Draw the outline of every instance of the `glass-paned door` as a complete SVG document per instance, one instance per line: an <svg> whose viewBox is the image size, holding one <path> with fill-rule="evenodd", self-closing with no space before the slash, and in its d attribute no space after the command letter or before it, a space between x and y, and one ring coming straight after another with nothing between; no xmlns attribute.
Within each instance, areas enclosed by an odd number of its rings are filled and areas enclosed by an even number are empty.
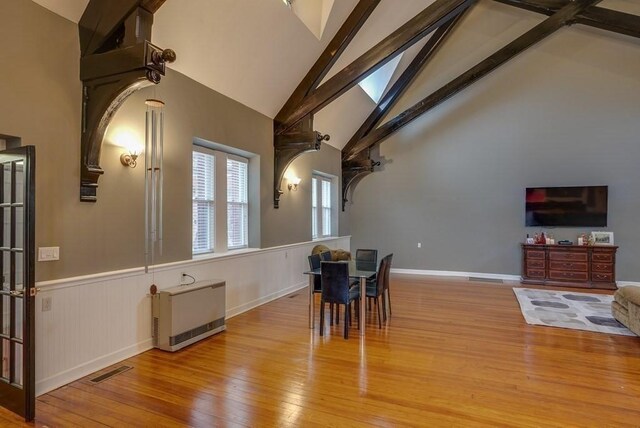
<svg viewBox="0 0 640 428"><path fill-rule="evenodd" d="M0 373L0 405L22 416L29 422L35 415L34 325L35 299L35 240L35 146L25 146L0 152L0 220L2 224L0 231L0 269L2 281L0 289L0 314L1 318L0 343L1 368Z"/></svg>

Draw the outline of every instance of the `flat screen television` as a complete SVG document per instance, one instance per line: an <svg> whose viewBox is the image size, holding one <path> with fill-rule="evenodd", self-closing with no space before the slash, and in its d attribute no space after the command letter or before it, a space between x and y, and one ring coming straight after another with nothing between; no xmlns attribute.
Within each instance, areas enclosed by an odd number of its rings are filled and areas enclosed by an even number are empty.
<svg viewBox="0 0 640 428"><path fill-rule="evenodd" d="M554 226L577 227L607 227L608 199L608 186L577 186L575 187L539 187L526 189L526 227L549 227Z"/></svg>

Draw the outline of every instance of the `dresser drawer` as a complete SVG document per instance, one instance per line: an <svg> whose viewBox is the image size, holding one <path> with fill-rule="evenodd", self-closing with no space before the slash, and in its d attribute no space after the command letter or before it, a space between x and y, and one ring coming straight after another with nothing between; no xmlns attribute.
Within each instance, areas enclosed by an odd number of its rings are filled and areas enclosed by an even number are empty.
<svg viewBox="0 0 640 428"><path fill-rule="evenodd" d="M613 264L611 263L601 263L593 262L592 265L592 272L609 273L613 273Z"/></svg>
<svg viewBox="0 0 640 428"><path fill-rule="evenodd" d="M533 259L535 260L527 260L526 267L527 265L527 269L532 269L530 268L537 269L544 269L545 267L545 261L543 260L537 260Z"/></svg>
<svg viewBox="0 0 640 428"><path fill-rule="evenodd" d="M613 282L613 274L611 273L607 273L593 272L592 275L592 281L597 282Z"/></svg>
<svg viewBox="0 0 640 428"><path fill-rule="evenodd" d="M544 270L528 269L527 269L526 273L527 277L532 278L539 278L543 279L545 276L545 272Z"/></svg>
<svg viewBox="0 0 640 428"><path fill-rule="evenodd" d="M559 271L549 270L549 278L556 280L565 280L584 281L588 281L588 272L579 272Z"/></svg>
<svg viewBox="0 0 640 428"><path fill-rule="evenodd" d="M607 262L612 263L613 261L613 254L607 253L595 253L595 251L592 255L592 261L597 262Z"/></svg>
<svg viewBox="0 0 640 428"><path fill-rule="evenodd" d="M551 270L568 271L588 272L588 262L559 261L550 261L549 265Z"/></svg>
<svg viewBox="0 0 640 428"><path fill-rule="evenodd" d="M588 256L586 252L582 252L580 253L576 252L554 251L549 251L549 260L557 260L578 261L582 261L586 262L588 260Z"/></svg>
<svg viewBox="0 0 640 428"><path fill-rule="evenodd" d="M545 252L543 251L526 250L526 255L527 259L539 259L544 260L545 258Z"/></svg>

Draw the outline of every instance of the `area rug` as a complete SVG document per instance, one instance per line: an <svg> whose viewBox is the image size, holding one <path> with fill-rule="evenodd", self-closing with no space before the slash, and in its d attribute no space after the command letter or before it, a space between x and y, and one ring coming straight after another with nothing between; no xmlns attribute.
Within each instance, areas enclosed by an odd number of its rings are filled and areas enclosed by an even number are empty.
<svg viewBox="0 0 640 428"><path fill-rule="evenodd" d="M536 289L518 288L513 288L515 294L520 305L521 311L527 323L533 325L540 325L582 330L619 335L634 336L636 335L617 321L611 314L611 303L614 296L608 295L561 291L552 291Z"/></svg>

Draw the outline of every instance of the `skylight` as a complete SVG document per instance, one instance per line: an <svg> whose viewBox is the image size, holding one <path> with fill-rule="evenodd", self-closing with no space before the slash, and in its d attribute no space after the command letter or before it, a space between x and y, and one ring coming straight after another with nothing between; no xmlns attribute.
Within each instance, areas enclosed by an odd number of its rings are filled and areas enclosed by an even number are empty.
<svg viewBox="0 0 640 428"><path fill-rule="evenodd" d="M359 85L369 96L376 104L379 102L388 86L391 79L402 57L402 53L401 53L379 69L360 82Z"/></svg>
<svg viewBox="0 0 640 428"><path fill-rule="evenodd" d="M282 0L316 37L319 41L321 38L323 33L331 11L335 0Z"/></svg>

